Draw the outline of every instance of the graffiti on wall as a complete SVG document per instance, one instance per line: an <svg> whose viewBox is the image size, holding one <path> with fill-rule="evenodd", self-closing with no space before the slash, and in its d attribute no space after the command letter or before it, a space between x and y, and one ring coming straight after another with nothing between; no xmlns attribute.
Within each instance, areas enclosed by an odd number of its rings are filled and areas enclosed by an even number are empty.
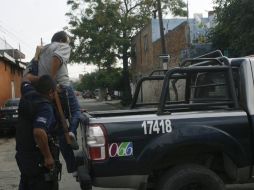
<svg viewBox="0 0 254 190"><path fill-rule="evenodd" d="M189 20L190 32L191 43L194 44L204 44L209 42L208 36L210 30L212 26L213 28L214 22L214 18L215 17L211 16L207 18L203 18L202 14L194 14L194 18Z"/></svg>

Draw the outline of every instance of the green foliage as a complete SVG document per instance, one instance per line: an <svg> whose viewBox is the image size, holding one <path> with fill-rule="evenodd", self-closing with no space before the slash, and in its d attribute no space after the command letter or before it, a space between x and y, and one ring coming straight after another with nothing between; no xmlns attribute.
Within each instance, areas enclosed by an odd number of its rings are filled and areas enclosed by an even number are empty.
<svg viewBox="0 0 254 190"><path fill-rule="evenodd" d="M90 90L92 91L96 89L97 88L98 88L96 80L97 74L97 72L92 72L94 73L86 74L85 74L82 78L80 83L82 87L82 91L85 90Z"/></svg>
<svg viewBox="0 0 254 190"><path fill-rule="evenodd" d="M120 59L123 59L125 53L129 59L130 55L130 47L131 39L143 26L147 24L151 17L154 9L156 9L157 0L108 0L104 1L102 0L68 0L67 3L71 8L70 12L66 14L70 19L69 23L70 27L70 31L73 35L73 50L71 59L76 62L85 62L89 64L94 64L99 66L99 68L105 68L109 67ZM174 15L186 16L186 10L183 9L186 5L183 0L161 0L164 13L169 11Z"/></svg>
<svg viewBox="0 0 254 190"><path fill-rule="evenodd" d="M68 0L67 3L71 8L70 12L66 14L70 19L69 23L71 32L73 36L71 60L75 62L83 62L96 65L101 69L106 69L109 71L118 62L122 62L123 66L123 85L124 89L123 91L126 102L130 103L131 96L128 67L129 65L129 59L131 55L131 40L149 21L156 7L157 0ZM169 10L175 15L183 15L187 13L182 9L186 6L183 0L161 0L164 11Z"/></svg>
<svg viewBox="0 0 254 190"><path fill-rule="evenodd" d="M216 9L217 21L218 22L216 26L213 30L211 34L211 39L215 47L224 50L228 50L231 56L245 56L251 54L253 54L254 50L254 41L251 39L254 39L254 19L253 15L254 9L254 0L216 0L215 2L217 5Z"/></svg>
<svg viewBox="0 0 254 190"><path fill-rule="evenodd" d="M129 53L127 52L123 52L125 46L130 47L130 39L134 36L138 29L142 28L147 22L151 12L146 7L142 0L137 1L135 4L126 4L122 1L107 1L95 0L85 1L88 3L84 7L81 0L79 2L67 1L72 7L72 12L67 14L70 18L70 23L71 28L70 32L74 35L73 38L75 41L71 59L76 62L85 62L89 64L94 64L101 68L107 68L112 66L118 59L122 59L124 53ZM73 7L80 10L77 14L73 9Z"/></svg>
<svg viewBox="0 0 254 190"><path fill-rule="evenodd" d="M98 88L102 88L105 89L107 88L111 90L116 90L121 91L122 89L122 74L121 76L122 69L116 68L114 68L110 70L101 70L87 74L84 75L79 84L77 89L78 89L81 91L85 90L89 90L93 91Z"/></svg>
<svg viewBox="0 0 254 190"><path fill-rule="evenodd" d="M185 9L187 5L186 5L185 1L179 0L170 0L172 1L166 0L161 0L162 4L162 9L163 7L164 12L168 13L169 11L172 15L177 16L187 16L187 10Z"/></svg>

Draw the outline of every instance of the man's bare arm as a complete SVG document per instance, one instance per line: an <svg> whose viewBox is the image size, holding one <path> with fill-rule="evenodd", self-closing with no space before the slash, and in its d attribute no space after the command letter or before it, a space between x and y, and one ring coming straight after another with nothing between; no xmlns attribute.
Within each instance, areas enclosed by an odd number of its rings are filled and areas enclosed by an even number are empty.
<svg viewBox="0 0 254 190"><path fill-rule="evenodd" d="M57 71L58 71L62 63L60 59L58 57L54 56L53 55L51 66L51 76L54 80L56 77Z"/></svg>
<svg viewBox="0 0 254 190"><path fill-rule="evenodd" d="M33 134L36 142L44 158L44 166L49 169L52 169L54 165L54 160L50 151L50 149L48 143L48 137L46 133L43 129L38 128L34 128L36 129L33 129Z"/></svg>
<svg viewBox="0 0 254 190"><path fill-rule="evenodd" d="M38 81L39 77L30 73L26 74L23 78L22 81L30 81L32 83Z"/></svg>

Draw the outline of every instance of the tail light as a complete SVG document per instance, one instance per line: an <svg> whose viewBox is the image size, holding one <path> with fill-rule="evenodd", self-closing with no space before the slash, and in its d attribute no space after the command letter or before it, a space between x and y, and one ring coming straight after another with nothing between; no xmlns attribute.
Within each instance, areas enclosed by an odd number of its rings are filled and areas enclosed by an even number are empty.
<svg viewBox="0 0 254 190"><path fill-rule="evenodd" d="M90 125L87 132L87 143L89 152L89 156L91 160L104 160L108 158L107 148L106 143L107 145L106 133L104 127L101 125L95 124L97 125Z"/></svg>

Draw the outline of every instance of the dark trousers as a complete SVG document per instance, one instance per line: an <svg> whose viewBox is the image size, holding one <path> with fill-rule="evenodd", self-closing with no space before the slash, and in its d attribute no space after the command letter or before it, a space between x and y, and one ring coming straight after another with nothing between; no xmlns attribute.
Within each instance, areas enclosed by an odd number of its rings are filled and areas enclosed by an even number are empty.
<svg viewBox="0 0 254 190"><path fill-rule="evenodd" d="M67 86L61 85L62 90L61 91L60 95L61 101L65 114L69 121L70 126L69 127L69 131L73 132L76 136L77 134L77 130L79 123L80 117L81 115L80 106L76 97L73 89L71 86Z"/></svg>
<svg viewBox="0 0 254 190"><path fill-rule="evenodd" d="M19 186L19 190L58 190L58 180L46 181L45 175L50 171L44 167L39 166L43 163L43 158L40 152L39 151L36 151L32 152L17 152L15 157L17 162L17 164L21 173L21 177Z"/></svg>
<svg viewBox="0 0 254 190"><path fill-rule="evenodd" d="M68 173L71 173L77 171L76 161L75 156L73 150L69 144L67 144L64 134L63 134L59 137L59 141L60 149L61 153L66 163L66 165Z"/></svg>
<svg viewBox="0 0 254 190"><path fill-rule="evenodd" d="M44 174L43 174L36 176L29 176L31 177L21 174L20 184L19 185L19 189L17 190L58 190L58 181L45 181L45 179Z"/></svg>

